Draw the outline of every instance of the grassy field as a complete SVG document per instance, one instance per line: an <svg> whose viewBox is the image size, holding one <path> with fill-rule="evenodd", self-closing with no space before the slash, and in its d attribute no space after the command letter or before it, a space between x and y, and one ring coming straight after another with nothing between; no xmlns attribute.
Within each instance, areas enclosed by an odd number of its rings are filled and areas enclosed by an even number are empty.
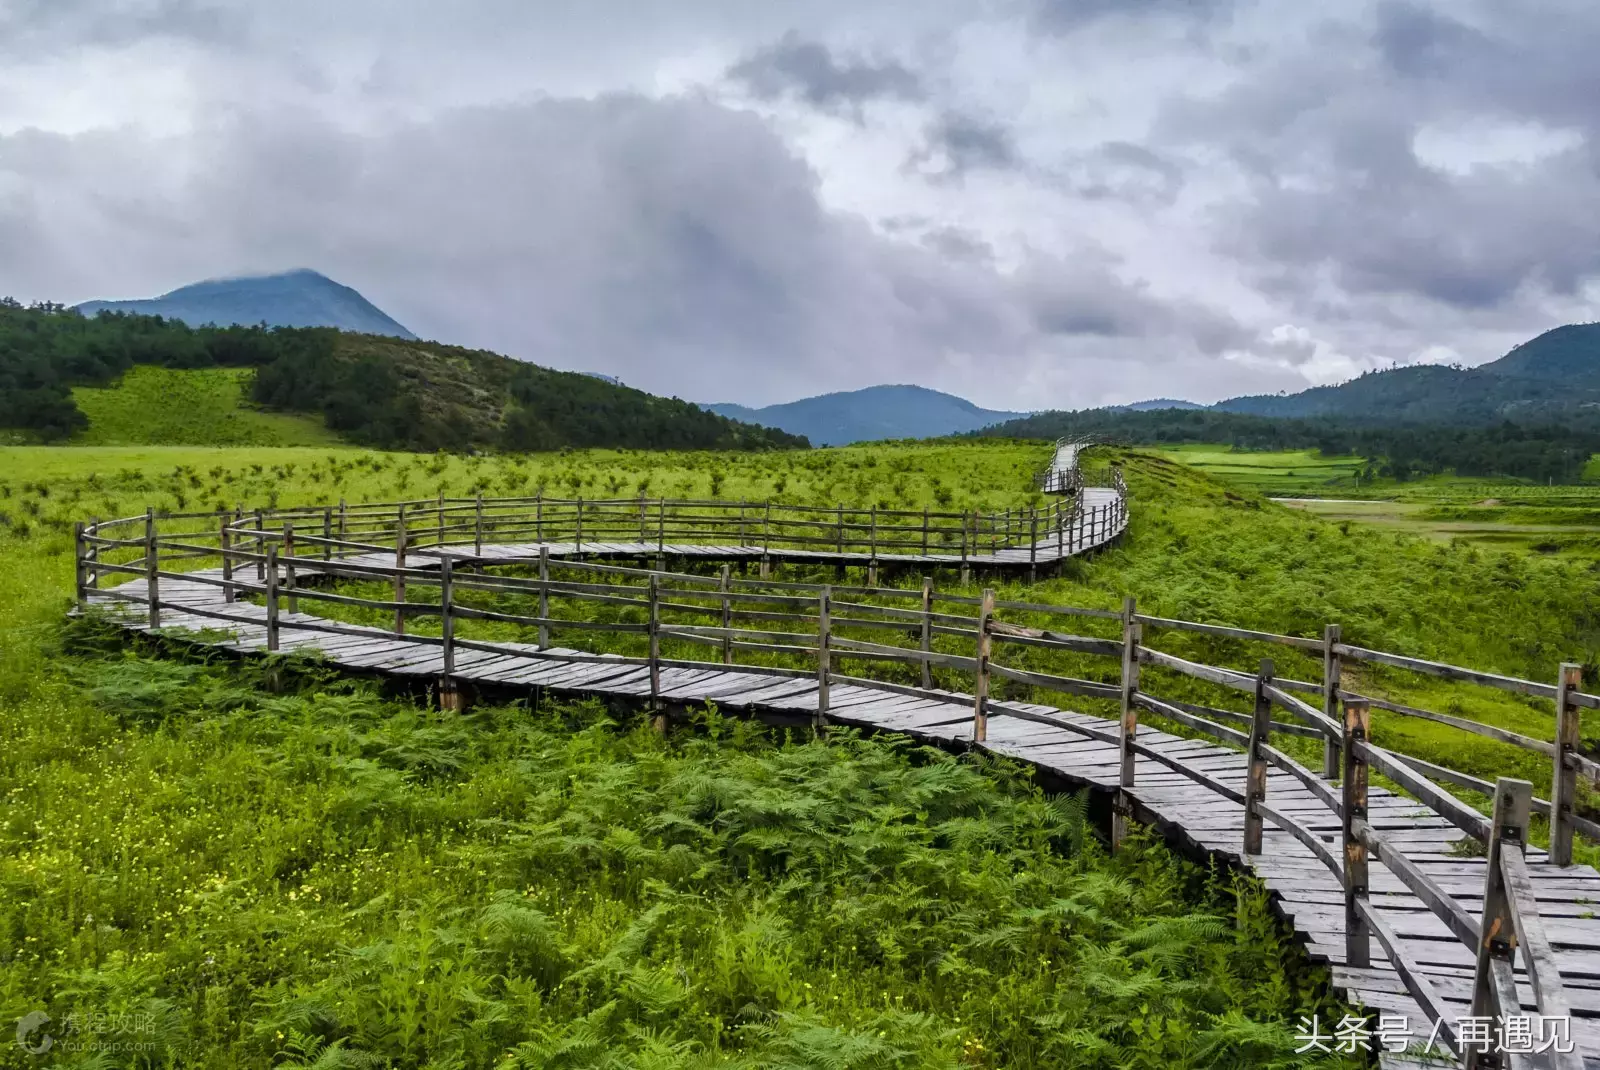
<svg viewBox="0 0 1600 1070"><path fill-rule="evenodd" d="M1356 480L1365 462L1355 457L1322 458L1316 451L1234 451L1218 446L1181 446L1161 451L1161 455L1195 468L1233 486L1274 497L1297 500L1284 502L1338 523L1367 524L1443 542L1461 541L1497 549L1575 556L1600 561L1600 461L1590 463L1597 484L1553 486L1437 476L1401 482L1390 479Z"/></svg>
<svg viewBox="0 0 1600 1070"><path fill-rule="evenodd" d="M127 372L116 385L104 388L79 387L73 390L74 399L91 424L76 440L81 445L174 445L312 447L341 445L339 437L325 427L320 417L263 411L247 403L247 389L253 370L238 368L182 370L140 365Z"/></svg>
<svg viewBox="0 0 1600 1070"><path fill-rule="evenodd" d="M0 1017L45 1008L57 1022L89 1022L108 1065L534 1067L1117 1067L1317 1065L1291 1053L1298 1016L1343 1014L1271 920L1258 886L1213 875L1148 842L1108 859L1070 801L1046 802L1016 769L837 734L827 744L770 738L714 716L665 740L591 706L481 708L465 717L432 713L347 681L306 676L273 693L250 671L131 651L91 629L61 631L71 580L71 522L83 516L257 502L355 501L437 493L639 493L993 508L1029 503L1042 446L982 443L755 455L594 452L498 458L399 455L311 449L76 448L0 450L0 964ZM1166 494L1160 461L1136 460L1130 470L1142 499L1134 546L1044 586L1048 597L1114 605L1124 582L1164 582L1128 568L1144 552L1172 546L1162 511L1189 492ZM1202 479L1197 515L1222 520L1235 505ZM37 1065L35 1057L5 1046L0 1066Z"/></svg>

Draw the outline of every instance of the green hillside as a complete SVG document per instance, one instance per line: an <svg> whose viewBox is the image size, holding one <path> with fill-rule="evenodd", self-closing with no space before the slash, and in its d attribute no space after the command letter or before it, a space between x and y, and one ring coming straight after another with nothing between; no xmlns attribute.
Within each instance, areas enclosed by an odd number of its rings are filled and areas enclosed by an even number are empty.
<svg viewBox="0 0 1600 1070"><path fill-rule="evenodd" d="M177 320L127 313L103 313L91 319L54 303L26 307L0 298L0 441L58 442L86 435L85 442L261 444L343 441L366 446L417 451L482 449L545 450L566 447L763 450L807 447L804 437L729 419L679 399L658 397L583 374L551 370L494 353L323 327L190 327ZM256 420L237 389L248 380L250 401L255 407L319 418L325 435L309 440L305 422ZM125 377L131 370L151 368L211 373L207 379ZM85 388L109 388L120 381L124 396L113 398L85 393ZM135 426L147 418L160 426L153 429ZM99 427L85 404L99 411Z"/></svg>
<svg viewBox="0 0 1600 1070"><path fill-rule="evenodd" d="M241 368L177 369L141 365L130 370L111 387L74 387L71 398L88 419L88 428L71 440L78 445L339 446L343 441L314 416L264 411L248 400L254 371Z"/></svg>

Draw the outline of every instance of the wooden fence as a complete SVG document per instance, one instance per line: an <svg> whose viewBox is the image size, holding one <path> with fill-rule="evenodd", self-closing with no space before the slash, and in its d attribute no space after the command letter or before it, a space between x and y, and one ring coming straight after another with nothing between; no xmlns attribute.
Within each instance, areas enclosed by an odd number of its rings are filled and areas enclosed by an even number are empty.
<svg viewBox="0 0 1600 1070"><path fill-rule="evenodd" d="M1473 1014L1518 1014L1511 964L1519 953L1541 1015L1568 1014L1565 994L1529 883L1524 855L1530 813L1549 815L1551 863L1569 866L1575 833L1600 841L1600 826L1574 811L1579 778L1600 782L1600 765L1576 752L1580 710L1600 708L1600 696L1582 691L1578 665L1562 663L1544 683L1352 645L1330 624L1320 636L1296 636L1140 614L1130 598L1120 611L946 593L925 577L919 587L820 585L734 575L726 563L712 576L552 556L548 542L557 536L581 547L605 521L636 536L654 523L658 552L683 533L706 531L690 515L738 524L739 506L694 502L695 514L638 503L533 501L533 521L499 503L440 499L381 507L339 506L266 512L130 518L80 527L76 540L79 601L111 599L142 606L152 628L161 626L163 584L221 589L224 609L199 609L194 599L167 602L226 626L263 620L229 605L245 599L264 605L268 649L277 649L283 627L364 638L402 636L441 655L440 695L453 706L466 700L454 663L460 651L541 655L560 660L650 667L652 708L661 709L659 670L739 665L741 672L816 682L818 728L829 720L829 685L847 684L971 704L973 738L984 741L995 693L1035 689L1113 704L1119 716L1100 727L1009 706L1005 713L1117 746L1122 759L1112 838L1125 835L1138 755L1159 763L1244 809L1244 852L1260 853L1265 823L1284 830L1322 861L1344 889L1349 963L1363 965L1377 942L1418 1004L1443 1023L1444 1003L1368 899L1370 864L1386 865L1477 957ZM1366 818L1367 783L1376 771L1485 847L1489 871L1481 926ZM887 548L986 533L998 544L1016 538L1017 518L996 514L973 526L966 517L898 513L842 510L819 522L744 511L744 522L763 538ZM1373 744L1371 710L1422 719L1541 755L1551 762L1551 798L1536 799L1527 780L1486 780ZM1454 681L1550 702L1552 731L1541 739L1462 717L1355 693L1341 685L1352 665ZM1249 670L1196 662L1150 645L1161 632L1288 647L1323 667L1319 681L1282 678L1268 659ZM1249 772L1243 792L1138 739L1141 713L1245 751ZM1341 823L1337 850L1266 796L1269 767L1301 782ZM484 548L523 535L546 541L518 560L489 561ZM1196 687L1237 697L1249 712L1192 700ZM1439 785L1479 792L1494 802L1488 816ZM142 590L106 589L101 577L143 578ZM1291 752L1314 746L1320 769L1307 768ZM324 616L300 612L307 603L328 607ZM935 685L960 680L971 694ZM1462 1050L1447 1025L1440 1039Z"/></svg>

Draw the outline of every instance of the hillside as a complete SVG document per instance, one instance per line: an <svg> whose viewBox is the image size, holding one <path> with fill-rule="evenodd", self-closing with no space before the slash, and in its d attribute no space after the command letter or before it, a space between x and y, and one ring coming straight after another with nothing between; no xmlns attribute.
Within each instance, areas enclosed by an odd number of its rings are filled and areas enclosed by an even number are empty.
<svg viewBox="0 0 1600 1070"><path fill-rule="evenodd" d="M1482 424L1499 420L1546 421L1600 417L1600 323L1561 326L1520 345L1494 362L1470 369L1433 365L1415 365L1368 373L1346 383L1309 389L1295 394L1246 396L1228 399L1211 407L1219 411L1289 418L1332 416L1366 420L1400 420L1409 422Z"/></svg>
<svg viewBox="0 0 1600 1070"><path fill-rule="evenodd" d="M413 334L362 296L359 292L306 268L277 274L213 279L178 288L157 298L130 300L98 300L85 302L75 307L86 317L106 311L162 316L196 326L263 325L290 327L332 327L347 331L414 339Z"/></svg>
<svg viewBox="0 0 1600 1070"><path fill-rule="evenodd" d="M606 446L641 449L763 449L805 447L805 438L735 421L674 398L661 398L581 373L552 371L489 352L326 328L190 327L179 321L113 311L91 319L57 305L23 308L14 301L0 301L0 431L25 441L78 441L185 444L300 444L310 429L360 445L428 451L476 449L543 450L574 446Z"/></svg>
<svg viewBox="0 0 1600 1070"><path fill-rule="evenodd" d="M984 409L960 397L914 385L882 385L853 391L832 393L759 408L721 402L706 407L724 416L775 427L806 438L817 445L839 445L862 441L928 438L963 433L1024 414Z"/></svg>

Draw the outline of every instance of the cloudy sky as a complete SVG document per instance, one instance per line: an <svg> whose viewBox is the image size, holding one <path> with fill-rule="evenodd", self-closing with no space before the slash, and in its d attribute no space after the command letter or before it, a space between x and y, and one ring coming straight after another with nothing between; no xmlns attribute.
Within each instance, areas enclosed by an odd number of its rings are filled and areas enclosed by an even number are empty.
<svg viewBox="0 0 1600 1070"><path fill-rule="evenodd" d="M1222 0L277 0L0 0L0 294L65 301L148 296L206 277L310 266L354 287L419 334L560 367L614 373L632 385L697 400L761 404L886 382L921 382L997 408L1079 407L1168 395L1203 401L1333 381L1396 362L1483 362L1556 323L1600 319L1600 8L1593 0L1254 3Z"/></svg>

